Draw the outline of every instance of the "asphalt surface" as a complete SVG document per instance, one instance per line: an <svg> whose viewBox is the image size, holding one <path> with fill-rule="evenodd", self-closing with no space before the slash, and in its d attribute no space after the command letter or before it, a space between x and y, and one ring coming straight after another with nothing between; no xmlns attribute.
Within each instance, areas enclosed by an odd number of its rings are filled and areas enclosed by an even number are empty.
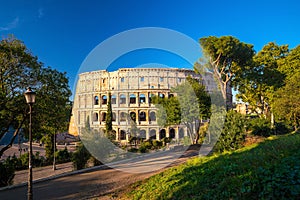
<svg viewBox="0 0 300 200"><path fill-rule="evenodd" d="M111 164L110 167L102 166L81 171L76 171L69 174L63 174L62 176L52 177L33 183L33 198L38 200L43 199L91 199L95 198L100 199L111 199L111 196L115 191L125 187L130 184L151 176L163 170L167 167L185 162L190 157L198 154L199 150L195 149L186 152L186 153L174 151L168 152L160 152L162 153L144 156L130 160L124 161L117 163ZM22 186L16 186L10 189L0 190L0 200L18 200L27 199L27 185L23 184Z"/></svg>

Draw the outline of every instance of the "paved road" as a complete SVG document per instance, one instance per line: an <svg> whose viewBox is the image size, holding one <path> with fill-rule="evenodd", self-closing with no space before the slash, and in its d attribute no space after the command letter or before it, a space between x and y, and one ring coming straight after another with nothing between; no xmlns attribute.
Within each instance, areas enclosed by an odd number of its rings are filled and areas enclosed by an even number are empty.
<svg viewBox="0 0 300 200"><path fill-rule="evenodd" d="M120 163L114 165L114 167L118 167L119 170L108 168L100 170L98 169L84 173L76 174L51 180L35 183L33 186L33 193L34 199L40 200L41 199L88 199L97 196L97 198L101 197L101 199L109 199L109 196L115 191L137 181L148 177L163 170L151 171L149 173L149 168L163 164L169 163L177 156L176 152L170 153L163 152L160 156L156 155L148 156L142 158ZM24 186L16 188L0 191L0 200L8 200L17 199L19 200L26 199L27 186ZM182 157L176 160L172 165L175 165L184 162L189 157L195 155L197 151L194 150L187 153ZM141 173L135 173L140 170L147 172ZM127 169L133 169L132 173L128 172ZM126 169L126 172L121 170Z"/></svg>

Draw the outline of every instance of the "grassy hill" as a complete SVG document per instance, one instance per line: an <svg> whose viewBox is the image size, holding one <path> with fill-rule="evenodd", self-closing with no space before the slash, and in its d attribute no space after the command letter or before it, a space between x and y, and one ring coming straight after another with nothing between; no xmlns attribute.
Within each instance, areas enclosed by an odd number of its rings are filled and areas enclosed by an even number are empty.
<svg viewBox="0 0 300 200"><path fill-rule="evenodd" d="M300 135L295 134L268 138L265 142L247 147L231 153L225 153L218 155L193 159L183 165L173 168L167 170L146 180L139 182L132 186L132 191L124 198L133 199L223 199L300 199Z"/></svg>

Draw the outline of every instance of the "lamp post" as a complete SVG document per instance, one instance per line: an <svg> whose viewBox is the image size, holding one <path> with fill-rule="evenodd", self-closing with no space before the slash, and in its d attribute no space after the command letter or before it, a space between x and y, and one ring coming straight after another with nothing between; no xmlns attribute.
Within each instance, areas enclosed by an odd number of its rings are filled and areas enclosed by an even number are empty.
<svg viewBox="0 0 300 200"><path fill-rule="evenodd" d="M24 93L26 101L26 102L29 106L29 159L28 184L27 198L28 200L32 200L33 199L32 184L32 106L35 102L35 99L36 93L32 91L30 87L28 87L27 91Z"/></svg>
<svg viewBox="0 0 300 200"><path fill-rule="evenodd" d="M56 132L54 132L53 147L53 168L54 172L56 169L56 159L55 155L56 149Z"/></svg>

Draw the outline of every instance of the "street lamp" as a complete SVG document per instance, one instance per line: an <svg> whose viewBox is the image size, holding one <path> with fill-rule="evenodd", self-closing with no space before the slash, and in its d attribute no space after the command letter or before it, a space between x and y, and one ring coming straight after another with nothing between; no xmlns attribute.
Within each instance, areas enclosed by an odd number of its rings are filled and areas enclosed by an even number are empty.
<svg viewBox="0 0 300 200"><path fill-rule="evenodd" d="M53 147L54 151L53 149L53 169L55 172L56 168L56 159L55 155L56 149L56 132L54 132Z"/></svg>
<svg viewBox="0 0 300 200"><path fill-rule="evenodd" d="M28 184L28 191L27 196L28 200L32 200L33 199L32 184L32 147L32 110L32 106L35 102L35 99L36 93L32 91L30 87L28 87L27 91L24 93L26 101L26 102L29 106L29 161Z"/></svg>

